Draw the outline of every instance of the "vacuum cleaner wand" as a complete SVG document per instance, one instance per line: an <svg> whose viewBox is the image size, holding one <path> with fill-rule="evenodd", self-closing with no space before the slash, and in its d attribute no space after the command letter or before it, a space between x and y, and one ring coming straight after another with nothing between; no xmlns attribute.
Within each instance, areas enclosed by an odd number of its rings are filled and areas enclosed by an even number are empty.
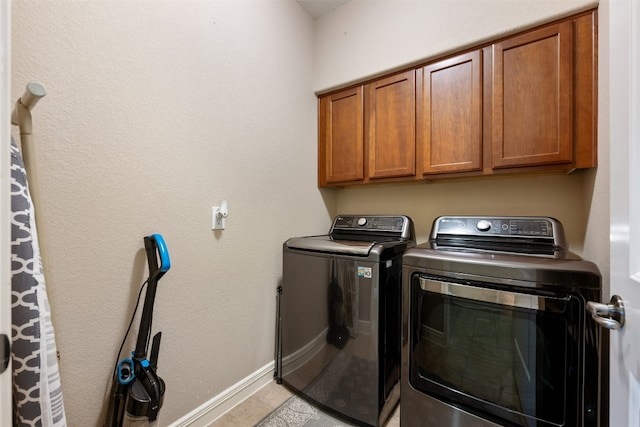
<svg viewBox="0 0 640 427"><path fill-rule="evenodd" d="M134 356L134 360L142 360L146 358L148 348L149 336L151 332L151 327L153 310L158 280L170 269L170 261L164 240L160 234L154 234L153 235L144 237L145 251L146 249L149 271L149 276L143 309ZM158 260L156 252L160 255L160 264L158 267Z"/></svg>
<svg viewBox="0 0 640 427"><path fill-rule="evenodd" d="M150 360L146 359L153 315L153 308L158 280L170 269L170 258L163 238L159 233L144 237L149 270L149 275L136 346L131 358L125 358L118 363L112 386L112 391L107 413L105 427L135 427L145 425L154 425L163 402L165 383L156 373L161 334L160 332L154 336L151 351Z"/></svg>

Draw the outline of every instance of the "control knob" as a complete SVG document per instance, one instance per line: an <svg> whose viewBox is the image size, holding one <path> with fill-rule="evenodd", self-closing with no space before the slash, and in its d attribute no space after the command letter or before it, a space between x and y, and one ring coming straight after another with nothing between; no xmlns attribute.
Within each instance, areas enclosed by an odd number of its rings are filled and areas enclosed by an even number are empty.
<svg viewBox="0 0 640 427"><path fill-rule="evenodd" d="M476 228L480 231L487 231L491 229L491 222L487 220L481 220L477 222Z"/></svg>
<svg viewBox="0 0 640 427"><path fill-rule="evenodd" d="M367 223L368 222L366 218L362 217L358 219L357 224L360 226L365 226Z"/></svg>

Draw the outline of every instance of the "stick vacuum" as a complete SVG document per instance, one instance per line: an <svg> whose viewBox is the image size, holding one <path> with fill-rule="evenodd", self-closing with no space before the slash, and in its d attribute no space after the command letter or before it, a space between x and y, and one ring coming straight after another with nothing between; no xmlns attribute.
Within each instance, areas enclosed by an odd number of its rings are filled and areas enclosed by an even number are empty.
<svg viewBox="0 0 640 427"><path fill-rule="evenodd" d="M158 280L170 269L170 258L163 238L159 233L144 237L144 243L147 256L149 271L149 277L146 282L147 287L136 345L131 357L120 360L116 365L112 382L112 386L106 420L105 427L132 427L153 426L157 425L158 414L163 402L165 387L164 381L156 374L161 332L159 332L153 337L150 356L147 360L147 354L153 314L153 308ZM135 310L123 342L125 342L135 315ZM118 359L122 350L122 345L118 354Z"/></svg>

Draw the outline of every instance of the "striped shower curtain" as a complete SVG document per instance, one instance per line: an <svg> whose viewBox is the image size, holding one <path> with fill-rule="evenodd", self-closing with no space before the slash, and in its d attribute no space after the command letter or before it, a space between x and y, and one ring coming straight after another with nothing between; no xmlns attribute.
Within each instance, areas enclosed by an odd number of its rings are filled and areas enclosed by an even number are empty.
<svg viewBox="0 0 640 427"><path fill-rule="evenodd" d="M12 346L14 426L64 427L66 423L58 365L55 340L40 254L33 206L28 188L26 173L22 157L16 143L12 137L11 152L11 198L12 214L11 218L12 254Z"/></svg>

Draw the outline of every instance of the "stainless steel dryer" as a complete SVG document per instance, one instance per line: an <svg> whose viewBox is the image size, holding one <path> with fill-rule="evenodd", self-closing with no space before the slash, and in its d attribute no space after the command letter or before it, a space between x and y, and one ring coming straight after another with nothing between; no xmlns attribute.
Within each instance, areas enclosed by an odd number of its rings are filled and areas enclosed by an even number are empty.
<svg viewBox="0 0 640 427"><path fill-rule="evenodd" d="M339 215L334 220L328 235L293 238L283 244L283 282L279 292L279 333L276 372L276 378L302 397L344 419L361 425L378 426L384 422L398 402L399 395L401 328L401 286L402 256L406 249L415 245L414 225L410 217L398 215Z"/></svg>
<svg viewBox="0 0 640 427"><path fill-rule="evenodd" d="M601 277L597 267L568 251L562 226L556 219L545 217L457 217L439 217L434 223L429 243L408 250L403 257L403 310L402 391L401 425L405 427L436 426L479 427L500 426L555 427L599 426L607 423L607 373L608 335L602 332L585 309L586 302L601 300Z"/></svg>

